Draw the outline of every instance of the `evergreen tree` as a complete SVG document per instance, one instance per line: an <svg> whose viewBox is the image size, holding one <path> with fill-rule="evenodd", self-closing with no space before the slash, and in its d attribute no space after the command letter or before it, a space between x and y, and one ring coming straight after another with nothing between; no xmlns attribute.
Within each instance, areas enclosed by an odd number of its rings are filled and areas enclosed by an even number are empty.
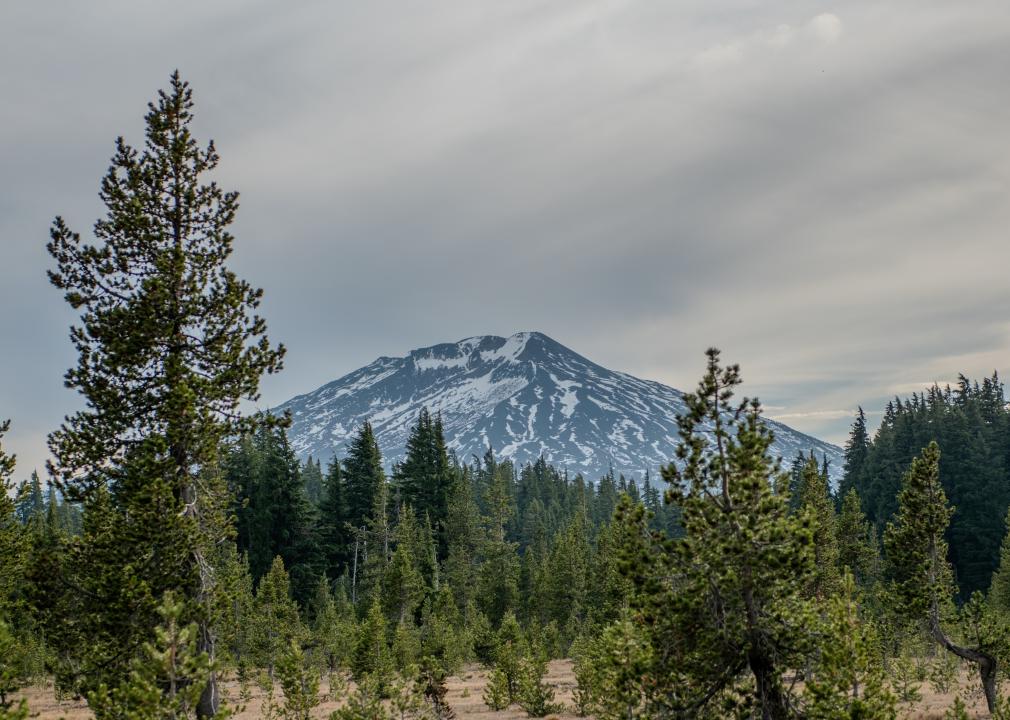
<svg viewBox="0 0 1010 720"><path fill-rule="evenodd" d="M497 624L507 612L516 608L518 603L519 559L516 553L517 544L507 540L506 527L514 512L509 486L510 478L506 467L499 464L491 479L485 497L488 513L486 520L486 539L481 555L481 563L478 573L478 583L480 588L479 601L482 610L491 622Z"/></svg>
<svg viewBox="0 0 1010 720"><path fill-rule="evenodd" d="M819 662L807 685L805 695L805 716L811 720L893 720L897 717L896 700L888 688L873 626L859 617L855 596L855 584L851 574L845 573L841 581L842 592L828 599L824 638L821 644Z"/></svg>
<svg viewBox="0 0 1010 720"><path fill-rule="evenodd" d="M260 581L256 591L254 605L254 616L249 634L250 651L259 666L267 668L272 680L276 664L293 641L299 640L303 633L297 606L291 596L289 577L281 558L276 556L269 571Z"/></svg>
<svg viewBox="0 0 1010 720"><path fill-rule="evenodd" d="M870 451L870 440L866 422L866 417L862 407L859 407L856 418L853 423L845 448L843 478L839 487L839 497L843 497L859 482Z"/></svg>
<svg viewBox="0 0 1010 720"><path fill-rule="evenodd" d="M301 469L301 474L305 496L312 505L317 507L321 504L324 497L324 479L319 461L315 460L310 456L303 465Z"/></svg>
<svg viewBox="0 0 1010 720"><path fill-rule="evenodd" d="M340 667L348 665L354 646L355 628L352 614L333 597L328 580L325 575L319 579L313 604L315 618L312 628L314 638L324 659L327 671L332 674ZM342 604L346 605L346 596Z"/></svg>
<svg viewBox="0 0 1010 720"><path fill-rule="evenodd" d="M341 470L341 464L338 458L333 457L328 465L323 488L323 495L319 510L319 526L318 533L320 544L325 561L325 572L331 577L338 577L345 572L348 560L348 547L352 542L344 494L344 480Z"/></svg>
<svg viewBox="0 0 1010 720"><path fill-rule="evenodd" d="M948 504L939 476L940 452L938 445L932 441L913 462L903 479L898 499L898 513L894 523L888 523L884 537L884 543L898 609L913 621L925 621L932 638L949 652L978 666L980 678L990 713L995 710L997 661L995 656L981 648L959 646L952 641L942 627L941 616L943 609L952 603L954 591L951 567L947 559L947 544L944 538L953 510Z"/></svg>
<svg viewBox="0 0 1010 720"><path fill-rule="evenodd" d="M222 489L201 471L214 463L221 440L251 422L237 419L240 401L257 399L260 376L280 370L283 348L269 345L263 320L254 313L262 294L225 267L234 243L228 229L237 209L237 196L201 179L219 163L213 142L202 149L190 133L194 104L189 86L175 73L146 116L146 145L139 152L120 139L99 193L109 212L93 228L96 244L85 243L59 216L53 224L48 249L57 266L48 276L82 318L70 334L80 360L66 375L66 385L83 393L88 407L74 414L51 436L52 470L71 494L79 498L108 483L120 508L139 498L143 506L169 500L145 519L157 525L175 524L188 557L188 571L166 586L151 584L156 594L179 585L200 608L199 650L214 656L214 638L206 619L213 592L213 571L206 559L210 548L228 533L223 516ZM201 716L217 713L218 694L211 674L200 705ZM152 552L149 545L132 546L140 556ZM124 637L134 631L121 627Z"/></svg>
<svg viewBox="0 0 1010 720"><path fill-rule="evenodd" d="M837 523L838 549L839 563L842 568L847 567L854 577L857 583L865 587L870 585L878 579L880 561L876 532L869 524L862 510L859 495L855 488L851 488L844 496Z"/></svg>
<svg viewBox="0 0 1010 720"><path fill-rule="evenodd" d="M27 546L24 532L17 519L15 504L12 496L11 477L15 468L15 457L4 452L2 441L4 435L9 429L10 421L0 421L0 620L2 620L13 600L15 591L18 587L26 558Z"/></svg>
<svg viewBox="0 0 1010 720"><path fill-rule="evenodd" d="M392 671L392 659L388 645L386 620L377 598L371 605L364 620L360 626L352 662L352 669L355 679L360 681L367 676L371 676L383 685Z"/></svg>
<svg viewBox="0 0 1010 720"><path fill-rule="evenodd" d="M316 511L306 497L299 463L291 447L284 429L263 425L255 434L252 445L255 458L251 465L253 476L249 482L248 495L242 499L238 515L247 532L247 546L240 545L240 550L248 552L251 571L256 582L268 571L275 557L280 556L291 577L293 595L300 604L307 605L324 561L316 532Z"/></svg>
<svg viewBox="0 0 1010 720"><path fill-rule="evenodd" d="M881 423L858 473L843 484L846 493L849 484L857 489L869 521L880 527L895 513L903 474L914 457L931 441L936 441L944 450L940 463L940 474L946 496L958 510L951 520L946 538L961 600L966 601L974 591L987 589L998 562L1000 543L1005 532L1004 515L1010 499L1010 410L1005 402L1002 383L996 375L979 383L972 383L962 376L955 388L935 386L904 401L897 398L888 404Z"/></svg>
<svg viewBox="0 0 1010 720"><path fill-rule="evenodd" d="M418 517L428 517L439 535L439 558L444 559L448 549L443 526L448 514L448 502L454 480L454 474L446 449L441 417L432 418L427 408L421 408L416 425L412 429L408 438L404 460L398 464L394 473L394 480L403 502L413 507Z"/></svg>
<svg viewBox="0 0 1010 720"><path fill-rule="evenodd" d="M382 598L388 616L394 624L413 623L415 613L424 597L426 588L424 578L419 569L419 554L424 553L424 548L418 545L418 527L411 508L407 506L401 511L400 522L395 531L396 548L385 570Z"/></svg>
<svg viewBox="0 0 1010 720"><path fill-rule="evenodd" d="M352 528L363 529L372 513L378 493L385 484L385 476L382 466L381 454L370 423L365 422L350 444L346 458L342 461L344 497L344 505L346 512L346 521Z"/></svg>
<svg viewBox="0 0 1010 720"><path fill-rule="evenodd" d="M458 608L465 608L476 596L480 553L484 537L484 531L469 468L458 474L450 492L448 513L445 525L445 534L448 550L443 569L443 577L455 594L455 601Z"/></svg>
<svg viewBox="0 0 1010 720"><path fill-rule="evenodd" d="M649 694L654 651L642 627L629 618L625 617L607 627L599 637L581 639L575 659L575 672L578 684L576 699L583 714L591 714L600 720L632 720L650 717L647 701Z"/></svg>
<svg viewBox="0 0 1010 720"><path fill-rule="evenodd" d="M213 619L220 645L219 657L228 661L231 665L244 671L250 659L250 645L252 638L252 627L257 621L253 581L250 571L247 557L239 554L234 543L221 544L217 551L215 564L218 587Z"/></svg>
<svg viewBox="0 0 1010 720"><path fill-rule="evenodd" d="M773 437L761 419L761 407L756 400L730 406L734 388L741 383L737 366L721 367L718 350L709 350L707 371L696 392L683 397L689 412L678 418L681 440L676 454L682 465L670 464L662 472L670 487L666 496L683 510L684 537L674 541L654 543L651 552L636 551L627 564L638 586L634 601L655 649L653 712L694 714L731 690L741 692L759 716L772 720L793 717L796 703L781 681L786 668L800 666L810 641L812 621L802 602L802 592L815 578L810 515L790 515L785 498L771 490L780 470L768 453ZM754 684L740 688L735 681L747 672ZM669 584L669 577L678 577L676 585Z"/></svg>
<svg viewBox="0 0 1010 720"><path fill-rule="evenodd" d="M811 454L802 468L799 496L800 506L814 519L814 551L816 570L811 583L807 590L809 597L823 600L841 590L839 567L839 550L834 501L830 498L829 481L827 474L821 472L815 457Z"/></svg>
<svg viewBox="0 0 1010 720"><path fill-rule="evenodd" d="M184 602L174 600L172 593L167 593L158 609L163 623L155 629L155 640L145 644L142 654L133 661L131 673L112 689L104 683L89 695L88 702L97 720L130 720L142 718L156 718L160 720L179 720L196 717L203 688L214 669L208 654L197 651L198 629L196 624L184 625ZM228 711L220 707L215 717L229 717Z"/></svg>
<svg viewBox="0 0 1010 720"><path fill-rule="evenodd" d="M591 550L588 540L587 518L582 511L574 516L565 529L556 535L547 564L546 572L549 579L547 593L548 621L554 620L561 628L567 626L570 619L580 620L582 615L586 611Z"/></svg>
<svg viewBox="0 0 1010 720"><path fill-rule="evenodd" d="M1010 616L1010 530L1004 538L1000 551L998 570L992 577L988 598L991 605L1006 616ZM1006 526L1010 529L1010 509L1008 509Z"/></svg>
<svg viewBox="0 0 1010 720"><path fill-rule="evenodd" d="M43 494L41 481L37 472L33 471L29 480L21 484L17 493L16 513L19 520L25 526L41 524L44 520L45 512L45 502Z"/></svg>
<svg viewBox="0 0 1010 720"><path fill-rule="evenodd" d="M391 554L391 543L393 531L390 521L388 507L389 487L384 482L375 496L373 509L364 529L357 533L356 546L360 546L360 566L356 560L352 574L352 599L356 604L361 597L365 599L364 607L378 601L381 605L383 585ZM359 554L356 548L355 555Z"/></svg>

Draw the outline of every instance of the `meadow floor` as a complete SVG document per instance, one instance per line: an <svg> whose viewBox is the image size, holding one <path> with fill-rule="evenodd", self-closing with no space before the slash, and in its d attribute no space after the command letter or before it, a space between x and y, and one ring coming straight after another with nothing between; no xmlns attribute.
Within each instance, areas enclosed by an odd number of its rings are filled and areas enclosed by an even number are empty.
<svg viewBox="0 0 1010 720"><path fill-rule="evenodd" d="M448 700L459 720L523 720L527 715L516 705L504 711L493 712L481 701L488 671L473 665L460 675L452 677L448 683ZM51 688L37 687L28 690L25 694L29 702L33 717L42 720L90 720L92 716L83 702L69 701L57 702ZM941 720L946 709L954 702L955 692L943 694L933 692L928 683L923 683L920 689L922 699L918 703L901 705L899 715L906 720ZM551 717L561 720L575 720L576 716L572 707L572 694L576 686L571 661L557 660L550 663L546 680L556 691L556 701L566 706L566 712ZM962 691L973 717L986 718L984 701L979 693L970 690L977 686L966 674L962 678ZM262 691L253 685L252 694L243 711L235 716L238 720L254 720L261 717ZM327 700L317 707L312 716L325 719L342 704L338 701ZM237 682L227 682L225 691L232 699L231 705L239 704L239 687ZM324 677L320 689L323 696L329 691Z"/></svg>

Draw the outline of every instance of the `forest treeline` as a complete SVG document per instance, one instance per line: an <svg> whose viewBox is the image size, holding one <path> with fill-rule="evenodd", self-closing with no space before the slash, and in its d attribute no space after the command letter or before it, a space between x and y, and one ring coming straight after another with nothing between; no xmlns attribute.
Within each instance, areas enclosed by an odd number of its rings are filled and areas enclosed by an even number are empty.
<svg viewBox="0 0 1010 720"><path fill-rule="evenodd" d="M320 678L345 702L334 719L452 718L444 680L474 661L491 669L482 700L494 711L517 705L537 718L561 710L544 675L549 658L572 657L576 675L575 712L607 720L643 718L881 719L897 717L899 703L914 701L924 681L943 692L958 687L960 666L969 665L993 717L1010 718L1010 700L999 692L1010 658L1010 544L1005 540L1003 480L1007 411L998 377L895 402L872 440L861 411L846 449L845 478L836 493L819 458L801 454L787 470L771 454L772 436L757 400L737 399L741 372L710 349L702 380L684 399L676 456L653 477L574 478L543 460L518 468L487 450L483 457L457 458L446 447L440 416L420 412L402 457L387 473L370 424L360 427L343 456L299 461L288 442L285 417L241 414L242 401L256 400L261 377L282 370L284 347L270 343L257 309L262 294L228 269L237 196L202 178L219 162L214 144L199 145L191 134L192 90L177 74L149 107L144 146L136 150L120 139L99 193L108 210L86 241L58 217L50 232L51 282L80 316L70 335L79 359L64 379L86 402L49 437L48 481L34 476L14 490L15 458L0 451L0 720L25 719L31 711L16 693L28 683L51 679L58 694L85 698L96 719L227 717L256 683L267 693L263 716L307 720L320 702ZM243 696L225 697L224 676L238 679ZM960 696L951 717L967 717Z"/></svg>
<svg viewBox="0 0 1010 720"><path fill-rule="evenodd" d="M905 400L896 398L886 406L880 426L871 440L868 434L865 415L860 408L846 447L844 475L838 492L841 497L852 487L860 493L868 519L881 529L896 511L902 476L915 456L933 440L941 447L940 474L945 492L955 509L947 538L961 598L965 600L975 591L988 589L991 576L998 566L1000 543L1006 531L1005 517L1010 499L1010 414L1000 379L996 374L977 383L961 375L955 388L934 386Z"/></svg>

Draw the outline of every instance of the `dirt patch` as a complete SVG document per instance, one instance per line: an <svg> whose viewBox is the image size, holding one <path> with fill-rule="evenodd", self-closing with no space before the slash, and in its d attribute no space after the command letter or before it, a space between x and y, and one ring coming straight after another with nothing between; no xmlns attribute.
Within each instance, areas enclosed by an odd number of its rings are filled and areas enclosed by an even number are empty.
<svg viewBox="0 0 1010 720"><path fill-rule="evenodd" d="M447 699L460 720L520 720L527 717L520 707L514 706L502 711L492 711L483 703L482 696L487 680L487 670L479 666L468 666L460 675L449 678ZM55 698L52 687L34 687L23 694L29 700L32 716L44 720L91 720L92 716L83 701L65 700L61 702ZM919 688L923 699L917 703L900 705L899 716L907 720L941 720L945 710L953 704L956 692L942 694L933 692L926 682ZM549 663L546 680L555 690L556 702L566 705L566 711L555 716L560 720L574 720L573 693L576 686L571 660L556 660ZM980 718L988 717L977 681L967 673L963 673L961 679L961 692L973 717ZM240 720L260 719L264 693L254 685L244 710L235 716ZM313 713L314 718L326 718L341 705L341 701L327 698ZM224 683L224 690L231 706L240 704L240 686L235 680ZM320 688L322 696L327 696L330 689L324 677ZM282 697L279 687L275 696Z"/></svg>

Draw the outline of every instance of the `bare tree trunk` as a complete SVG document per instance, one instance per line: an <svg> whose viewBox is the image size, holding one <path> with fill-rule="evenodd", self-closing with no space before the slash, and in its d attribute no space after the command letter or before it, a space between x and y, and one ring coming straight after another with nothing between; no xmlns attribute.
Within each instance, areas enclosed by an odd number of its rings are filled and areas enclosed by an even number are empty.
<svg viewBox="0 0 1010 720"><path fill-rule="evenodd" d="M196 709L198 718L213 718L219 713L221 703L218 691L216 671L212 670L208 676L206 684L202 692ZM212 663L215 658L215 641L207 620L201 620L199 627L199 651L207 653Z"/></svg>
<svg viewBox="0 0 1010 720"><path fill-rule="evenodd" d="M981 683L983 688L989 713L994 713L997 695L996 680L998 666L995 657L978 649L958 646L947 637L940 626L937 610L934 606L930 619L930 631L935 640L948 651L961 658L977 664Z"/></svg>
<svg viewBox="0 0 1010 720"><path fill-rule="evenodd" d="M357 581L358 551L360 535L355 531L355 537L354 554L352 574L352 604L356 605L357 601L356 591Z"/></svg>

